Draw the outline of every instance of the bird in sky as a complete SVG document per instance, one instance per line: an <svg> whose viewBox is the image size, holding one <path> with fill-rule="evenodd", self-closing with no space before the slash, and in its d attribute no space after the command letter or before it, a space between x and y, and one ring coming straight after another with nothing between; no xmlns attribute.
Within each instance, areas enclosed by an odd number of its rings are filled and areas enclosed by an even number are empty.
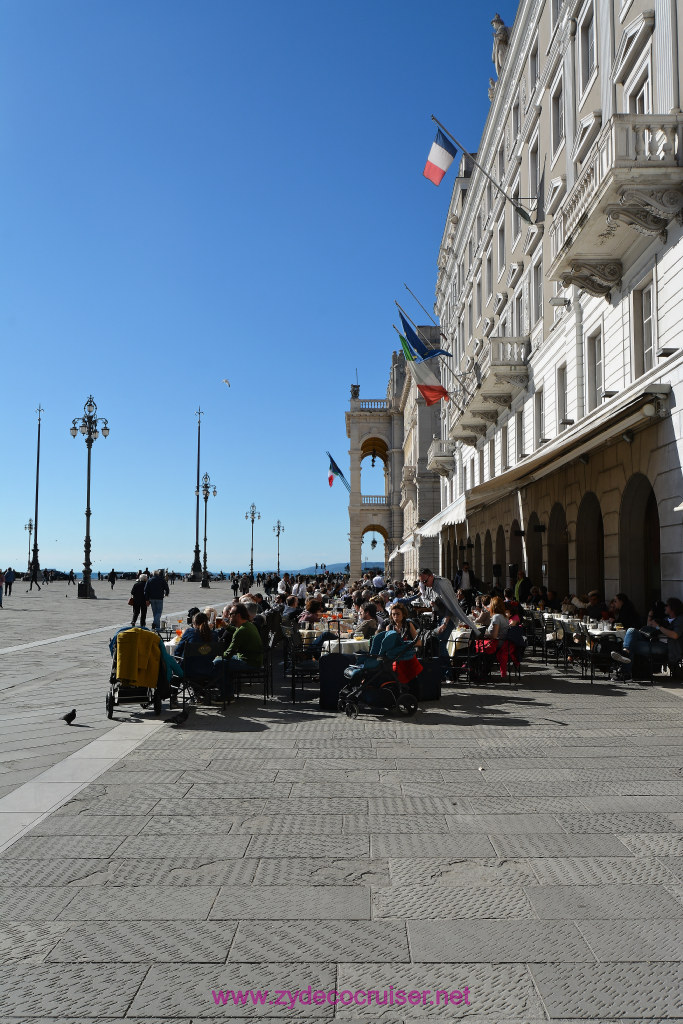
<svg viewBox="0 0 683 1024"><path fill-rule="evenodd" d="M227 379L222 379L221 382L222 383L226 384L229 388L231 386L230 383L231 382Z"/></svg>

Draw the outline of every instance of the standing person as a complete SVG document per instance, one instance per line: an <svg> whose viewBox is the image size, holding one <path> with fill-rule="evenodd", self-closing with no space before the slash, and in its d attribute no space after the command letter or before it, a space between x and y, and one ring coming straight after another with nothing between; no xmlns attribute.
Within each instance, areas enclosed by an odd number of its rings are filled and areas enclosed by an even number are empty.
<svg viewBox="0 0 683 1024"><path fill-rule="evenodd" d="M38 581L38 570L36 566L32 565L30 573L30 585L26 592L33 589L34 583L39 591L42 589Z"/></svg>
<svg viewBox="0 0 683 1024"><path fill-rule="evenodd" d="M439 623L434 631L439 643L439 654L447 675L450 670L450 658L447 648L447 642L450 636L455 620L460 621L470 628L474 637L479 635L477 626L465 613L458 601L450 581L443 577L435 576L430 568L421 568L419 575L421 590L424 586L424 597L431 603Z"/></svg>
<svg viewBox="0 0 683 1024"><path fill-rule="evenodd" d="M5 574L0 568L0 610L3 606L2 597L5 584Z"/></svg>
<svg viewBox="0 0 683 1024"><path fill-rule="evenodd" d="M5 596L11 596L13 583L16 577L16 575L12 567L9 567L4 577L5 584L4 585Z"/></svg>
<svg viewBox="0 0 683 1024"><path fill-rule="evenodd" d="M116 573L113 567L106 579L110 582L111 589L113 590L117 579Z"/></svg>
<svg viewBox="0 0 683 1024"><path fill-rule="evenodd" d="M131 625L135 627L139 615L140 621L140 628L145 628L147 607L147 600L145 597L145 588L148 578L145 574L141 574L137 581L133 585L130 592L133 600L132 609L133 613Z"/></svg>
<svg viewBox="0 0 683 1024"><path fill-rule="evenodd" d="M237 595L239 590L239 581L236 575L235 575L232 582L231 587L235 599L237 599Z"/></svg>
<svg viewBox="0 0 683 1024"><path fill-rule="evenodd" d="M471 569L469 562L465 561L460 570L456 573L455 582L455 587L456 591L462 591L464 598L464 605L467 612L470 612L474 603L475 593L479 588L479 583Z"/></svg>
<svg viewBox="0 0 683 1024"><path fill-rule="evenodd" d="M516 601L520 604L526 603L531 590L531 582L526 575L523 569L518 569L517 580L514 587L514 594Z"/></svg>
<svg viewBox="0 0 683 1024"><path fill-rule="evenodd" d="M74 570L72 568L69 573L68 580L68 585L76 585L75 578Z"/></svg>
<svg viewBox="0 0 683 1024"><path fill-rule="evenodd" d="M251 580L248 574L244 573L240 579L239 584L239 590L242 596L248 593L251 585Z"/></svg>
<svg viewBox="0 0 683 1024"><path fill-rule="evenodd" d="M160 632L160 621L163 608L163 603L164 597L169 595L169 587L164 577L163 570L159 569L146 581L144 595L146 600L150 602L153 618L152 629L157 632Z"/></svg>

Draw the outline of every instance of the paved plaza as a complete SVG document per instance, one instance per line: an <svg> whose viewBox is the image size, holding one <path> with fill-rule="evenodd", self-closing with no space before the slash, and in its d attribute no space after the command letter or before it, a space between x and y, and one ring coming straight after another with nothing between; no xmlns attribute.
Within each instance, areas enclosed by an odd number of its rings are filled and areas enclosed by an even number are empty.
<svg viewBox="0 0 683 1024"><path fill-rule="evenodd" d="M314 700L299 705L247 695L223 712L201 707L179 730L130 705L110 723L103 712L110 664L107 640L127 619L128 586L119 583L113 593L102 583L98 602L80 602L60 584L27 596L19 585L0 615L0 730L1 1022L58 1024L190 1022L251 1019L400 1023L459 1019L490 1024L683 1020L683 689L583 683L527 660L521 687L453 688L410 720L362 714L357 721L319 710ZM208 592L177 583L165 605L177 618L193 604L220 603L232 596L227 587ZM73 706L79 713L73 728L59 720Z"/></svg>

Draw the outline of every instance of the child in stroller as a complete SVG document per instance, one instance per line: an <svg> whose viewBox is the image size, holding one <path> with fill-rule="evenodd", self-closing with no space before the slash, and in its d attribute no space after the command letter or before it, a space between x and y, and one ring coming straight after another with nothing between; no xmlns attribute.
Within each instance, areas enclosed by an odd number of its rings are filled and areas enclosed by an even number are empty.
<svg viewBox="0 0 683 1024"><path fill-rule="evenodd" d="M339 694L338 711L344 711L349 718L356 718L362 705L375 710L383 709L397 712L408 717L415 715L418 707L417 688L414 679L402 682L397 671L398 663L413 660L415 652L415 641L404 642L396 631L391 630L374 635L372 639L369 654L356 654L356 664L348 666L344 673L348 681Z"/></svg>

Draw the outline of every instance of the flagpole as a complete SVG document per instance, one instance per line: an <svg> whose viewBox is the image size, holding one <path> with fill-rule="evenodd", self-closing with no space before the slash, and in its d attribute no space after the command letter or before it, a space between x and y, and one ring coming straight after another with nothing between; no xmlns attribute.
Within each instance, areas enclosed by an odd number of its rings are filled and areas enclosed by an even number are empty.
<svg viewBox="0 0 683 1024"><path fill-rule="evenodd" d="M460 406L458 402L455 397L455 393L448 391L449 397L454 403L461 414L465 413L464 412L464 408ZM392 326L400 338L404 337L403 336L400 330L392 322ZM448 364L444 363L444 367L448 370L452 377L454 377L453 373L447 365Z"/></svg>
<svg viewBox="0 0 683 1024"><path fill-rule="evenodd" d="M395 304L399 310L412 325L421 341L427 345L428 343L426 338L420 333L420 329L395 299ZM443 365L455 380L463 386L466 386L467 378L454 372L444 359ZM435 357L439 359L444 357Z"/></svg>
<svg viewBox="0 0 683 1024"><path fill-rule="evenodd" d="M422 304L415 294L412 291L404 281L404 287L415 300L420 307L426 314L430 319L434 325L439 327L440 335L447 340L449 340L447 335L441 330L441 327L434 318Z"/></svg>
<svg viewBox="0 0 683 1024"><path fill-rule="evenodd" d="M451 138L456 145L472 162L477 167L501 194L517 211L520 216L529 224L533 223L530 213L503 190L502 188L488 172L483 167L445 127L433 114L430 118L436 123L443 132Z"/></svg>

